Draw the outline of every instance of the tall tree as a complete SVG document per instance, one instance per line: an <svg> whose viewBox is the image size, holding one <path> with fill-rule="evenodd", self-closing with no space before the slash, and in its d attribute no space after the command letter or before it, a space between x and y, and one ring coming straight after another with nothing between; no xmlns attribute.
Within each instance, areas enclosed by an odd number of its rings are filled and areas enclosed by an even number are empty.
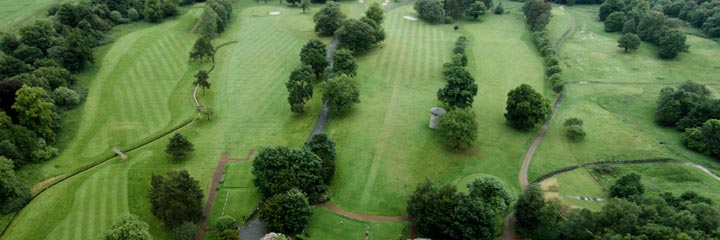
<svg viewBox="0 0 720 240"><path fill-rule="evenodd" d="M291 111L296 113L300 113L304 112L304 106L307 101L312 98L313 92L313 87L312 83L313 75L312 69L310 65L305 65L305 66L297 68L291 72L288 82L286 83L286 87L289 93L288 97L288 101L291 107Z"/></svg>
<svg viewBox="0 0 720 240"><path fill-rule="evenodd" d="M346 17L344 13L341 12L340 4L333 1L328 1L321 9L321 10L314 15L315 28L315 32L317 32L321 35L329 36L334 34L336 30L340 28L341 24Z"/></svg>
<svg viewBox="0 0 720 240"><path fill-rule="evenodd" d="M516 228L522 233L530 232L540 226L542 215L541 211L545 206L545 200L541 189L536 184L532 184L521 194L516 204L515 212L516 222Z"/></svg>
<svg viewBox="0 0 720 240"><path fill-rule="evenodd" d="M551 12L551 7L550 3L543 0L530 0L525 3L522 9L526 18L526 22L530 27L531 31L539 31L545 29L545 27L549 22L552 16Z"/></svg>
<svg viewBox="0 0 720 240"><path fill-rule="evenodd" d="M140 220L134 215L125 213L121 215L118 221L111 226L111 229L104 233L101 237L102 240L151 240L152 238L149 232L149 225L146 223Z"/></svg>
<svg viewBox="0 0 720 240"><path fill-rule="evenodd" d="M197 61L198 59L202 62L205 57L211 58L212 57L214 53L214 49L209 38L205 37L202 37L197 40L196 41L190 54L190 56L193 60Z"/></svg>
<svg viewBox="0 0 720 240"><path fill-rule="evenodd" d="M638 49L641 42L640 38L635 34L631 33L625 33L618 41L618 47L623 48L626 53L632 51L636 50Z"/></svg>
<svg viewBox="0 0 720 240"><path fill-rule="evenodd" d="M252 172L255 177L253 183L263 195L267 198L284 193L293 188L297 188L307 194L309 201L314 204L321 202L328 188L323 176L322 161L318 156L305 150L291 150L283 145L278 147L266 148L260 150L253 162Z"/></svg>
<svg viewBox="0 0 720 240"><path fill-rule="evenodd" d="M626 17L625 13L621 12L617 12L610 14L606 19L604 23L605 32L614 32L621 31L623 28L626 21Z"/></svg>
<svg viewBox="0 0 720 240"><path fill-rule="evenodd" d="M194 151L194 146L186 137L179 133L176 133L170 140L166 148L165 152L172 156L173 158L178 159L182 159L186 157L188 152Z"/></svg>
<svg viewBox="0 0 720 240"><path fill-rule="evenodd" d="M346 48L355 53L365 52L378 42L377 35L377 29L366 23L356 19L349 19L344 21L339 29L334 33L337 37L340 47Z"/></svg>
<svg viewBox="0 0 720 240"><path fill-rule="evenodd" d="M477 138L478 132L478 124L474 112L470 109L455 109L442 116L440 122L440 129L442 134L443 140L446 144L454 149L469 148Z"/></svg>
<svg viewBox="0 0 720 240"><path fill-rule="evenodd" d="M200 70L195 76L196 79L193 83L193 85L196 85L202 88L203 90L203 96L205 93L205 89L209 89L211 87L211 83L208 81L209 77L209 73L208 72L204 70Z"/></svg>
<svg viewBox="0 0 720 240"><path fill-rule="evenodd" d="M334 112L338 114L342 114L350 110L353 104L360 103L359 92L357 88L352 81L352 79L346 75L340 75L335 77L329 81L323 94L323 102L327 102L329 106Z"/></svg>
<svg viewBox="0 0 720 240"><path fill-rule="evenodd" d="M366 12L366 17L374 21L378 24L382 24L384 19L384 12L379 3L375 2L370 5Z"/></svg>
<svg viewBox="0 0 720 240"><path fill-rule="evenodd" d="M54 110L54 106L48 94L42 88L34 87L29 87L26 85L16 92L16 100L12 107L19 115L19 123L24 126L33 131L48 142L54 142L55 134L54 130L57 129L57 122L59 118L58 114Z"/></svg>
<svg viewBox="0 0 720 240"><path fill-rule="evenodd" d="M332 70L333 74L338 74L336 75L344 74L354 78L357 74L357 70L358 66L351 50L343 49L345 48L334 51L332 55L333 63Z"/></svg>
<svg viewBox="0 0 720 240"><path fill-rule="evenodd" d="M219 35L218 29L221 28L222 19L208 4L203 12L200 19L200 24L199 29L201 34L204 38L213 39Z"/></svg>
<svg viewBox="0 0 720 240"><path fill-rule="evenodd" d="M414 191L410 196L407 202L407 211L411 220L415 225L418 232L421 236L433 239L446 239L444 233L448 226L451 226L453 221L451 214L458 205L460 196L456 192L456 188L450 185L446 185L437 188L433 186L431 181L428 178L426 181L419 183Z"/></svg>
<svg viewBox="0 0 720 240"><path fill-rule="evenodd" d="M515 89L510 91L508 95L505 117L510 126L522 130L528 130L532 128L537 124L547 119L550 112L550 106L548 100L530 86L526 84L523 84Z"/></svg>
<svg viewBox="0 0 720 240"><path fill-rule="evenodd" d="M301 232L306 226L312 215L312 209L309 204L308 199L301 191L296 188L293 188L286 193L275 195L267 200L260 209L259 214L260 219L267 223L269 230L293 235Z"/></svg>
<svg viewBox="0 0 720 240"><path fill-rule="evenodd" d="M305 149L313 153L319 157L322 161L322 168L323 176L325 183L329 185L334 175L335 171L335 161L336 157L335 146L335 142L329 139L325 133L320 133L312 136L310 140L305 144Z"/></svg>
<svg viewBox="0 0 720 240"><path fill-rule="evenodd" d="M447 85L443 88L438 90L437 95L439 100L452 108L471 108L474 101L474 97L477 93L478 87L474 79L467 70L466 70L460 65L453 64L445 70L445 80L447 81Z"/></svg>
<svg viewBox="0 0 720 240"><path fill-rule="evenodd" d="M300 53L301 62L305 65L310 65L315 73L316 79L319 79L321 74L323 73L329 64L326 58L326 52L327 46L323 42L316 38L309 41L303 47Z"/></svg>
<svg viewBox="0 0 720 240"><path fill-rule="evenodd" d="M661 36L659 40L658 45L660 49L659 56L664 59L673 59L677 57L679 53L688 51L689 47L686 43L686 35L678 30L672 29L674 30L668 30Z"/></svg>
<svg viewBox="0 0 720 240"><path fill-rule="evenodd" d="M178 171L170 171L167 177L157 175L153 175L149 192L149 198L151 205L151 212L169 228L175 227L185 222L197 222L202 219L202 209L203 193L199 186L198 181L192 178L186 170Z"/></svg>
<svg viewBox="0 0 720 240"><path fill-rule="evenodd" d="M636 173L631 173L626 175L625 175L618 179L614 183L611 187L608 195L611 197L620 198L624 198L633 201L637 201L641 200L644 193L644 187L641 182L641 176Z"/></svg>
<svg viewBox="0 0 720 240"><path fill-rule="evenodd" d="M415 2L414 8L418 14L419 18L424 20L433 24L437 24L442 22L445 18L445 13L443 7L443 2L436 0L419 0Z"/></svg>
<svg viewBox="0 0 720 240"><path fill-rule="evenodd" d="M484 15L487 10L487 7L484 2L480 1L475 1L470 5L468 10L467 10L466 14L476 20L480 17L478 16Z"/></svg>

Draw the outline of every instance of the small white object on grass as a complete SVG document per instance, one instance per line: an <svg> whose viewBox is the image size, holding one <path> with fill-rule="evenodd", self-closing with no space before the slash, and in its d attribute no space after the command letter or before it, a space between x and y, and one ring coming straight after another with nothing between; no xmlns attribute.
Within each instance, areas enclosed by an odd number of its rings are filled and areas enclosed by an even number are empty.
<svg viewBox="0 0 720 240"><path fill-rule="evenodd" d="M418 19L418 18L411 16L403 16L404 19L412 21L417 21Z"/></svg>
<svg viewBox="0 0 720 240"><path fill-rule="evenodd" d="M364 3L364 0L359 0L359 3Z"/></svg>
<svg viewBox="0 0 720 240"><path fill-rule="evenodd" d="M279 15L282 13L279 11L272 11L267 14L274 16Z"/></svg>
<svg viewBox="0 0 720 240"><path fill-rule="evenodd" d="M381 4L383 5L381 6L384 6L389 5L387 4L389 3L385 2Z"/></svg>

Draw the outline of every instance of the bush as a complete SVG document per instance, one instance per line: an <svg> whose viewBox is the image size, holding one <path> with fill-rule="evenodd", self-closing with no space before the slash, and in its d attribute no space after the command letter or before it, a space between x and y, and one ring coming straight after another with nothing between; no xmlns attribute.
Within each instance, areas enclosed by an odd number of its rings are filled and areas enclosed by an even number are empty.
<svg viewBox="0 0 720 240"><path fill-rule="evenodd" d="M550 56L545 56L544 60L545 66L554 66L559 65L559 62L556 56L554 55L548 55Z"/></svg>
<svg viewBox="0 0 720 240"><path fill-rule="evenodd" d="M549 65L545 72L547 76L552 76L550 75L561 73L562 71L562 69L557 65L551 65L550 67Z"/></svg>
<svg viewBox="0 0 720 240"><path fill-rule="evenodd" d="M689 148L697 151L709 156L716 157L720 157L720 120L714 119L710 119L704 123L702 127L692 128L686 129L686 132L683 134L682 139L683 144Z"/></svg>
<svg viewBox="0 0 720 240"><path fill-rule="evenodd" d="M233 218L229 216L223 216L216 219L215 228L217 232L223 232L223 231L236 228L237 221Z"/></svg>
<svg viewBox="0 0 720 240"><path fill-rule="evenodd" d="M138 12L135 8L130 8L127 12L128 17L130 21L134 22L139 21L141 17L140 16Z"/></svg>
<svg viewBox="0 0 720 240"><path fill-rule="evenodd" d="M494 14L496 14L500 15L504 13L504 9L502 5L502 3L499 3L494 10Z"/></svg>
<svg viewBox="0 0 720 240"><path fill-rule="evenodd" d="M339 29L335 33L339 43L339 47L346 48L355 53L365 52L378 42L376 35L376 30L370 25L357 19L350 19L344 21Z"/></svg>
<svg viewBox="0 0 720 240"><path fill-rule="evenodd" d="M522 130L528 130L532 128L537 124L545 120L550 113L550 106L548 100L530 86L525 84L523 84L508 93L508 97L506 105L506 112L504 115L507 121L510 126Z"/></svg>
<svg viewBox="0 0 720 240"><path fill-rule="evenodd" d="M608 16L605 22L604 21L605 32L614 32L621 31L623 28L626 18L625 14L622 12L614 12Z"/></svg>
<svg viewBox="0 0 720 240"><path fill-rule="evenodd" d="M66 109L76 106L80 103L80 95L73 90L65 87L59 87L52 92L52 98L56 106Z"/></svg>
<svg viewBox="0 0 720 240"><path fill-rule="evenodd" d="M417 12L419 16L419 18L424 20L433 24L437 24L442 22L445 20L443 2L436 0L420 0L415 3L414 8Z"/></svg>
<svg viewBox="0 0 720 240"><path fill-rule="evenodd" d="M571 126L566 129L566 135L569 140L575 142L579 142L585 139L586 134L582 127L583 126Z"/></svg>

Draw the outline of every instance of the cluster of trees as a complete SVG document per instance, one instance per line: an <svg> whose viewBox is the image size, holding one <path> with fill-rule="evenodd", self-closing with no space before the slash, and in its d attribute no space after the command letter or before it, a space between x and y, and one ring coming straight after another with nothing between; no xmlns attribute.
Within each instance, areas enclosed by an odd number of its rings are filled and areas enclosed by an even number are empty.
<svg viewBox="0 0 720 240"><path fill-rule="evenodd" d="M203 194L198 181L192 178L186 170L168 172L167 177L159 175L153 175L151 181L151 185L148 191L149 200L151 204L151 209L152 214L164 223L165 227L171 229L175 239L193 239L199 230L197 223L203 218L202 209Z"/></svg>
<svg viewBox="0 0 720 240"><path fill-rule="evenodd" d="M570 141L577 142L584 140L586 133L583 128L583 124L584 124L583 120L578 118L568 118L570 119L566 119L563 125L565 129L566 136Z"/></svg>
<svg viewBox="0 0 720 240"><path fill-rule="evenodd" d="M546 79L550 82L554 92L558 93L563 91L564 87L562 83L562 69L559 64L559 60L554 46L550 42L548 38L545 29L533 32L533 42L538 49L540 53L544 58L545 74Z"/></svg>
<svg viewBox="0 0 720 240"><path fill-rule="evenodd" d="M646 0L627 1L623 0L607 0L602 5L599 12L599 19L604 22L605 32L616 32L620 31L625 34L619 41L619 47L624 48L625 51L637 49L639 45L638 38L644 41L655 44L659 47L658 57L665 59L674 59L680 52L687 52L689 47L686 43L686 38L685 34L676 29L673 29L670 21L664 13L650 8L650 3Z"/></svg>
<svg viewBox="0 0 720 240"><path fill-rule="evenodd" d="M366 12L366 15L359 19L346 19L346 15L341 12L340 6L337 2L330 1L323 6L320 11L314 15L315 31L322 35L329 36L334 34L337 38L339 43L339 47L348 49L356 53L364 52L370 49L375 45L385 39L385 32L382 26L384 16L383 11L378 3L372 3Z"/></svg>
<svg viewBox="0 0 720 240"><path fill-rule="evenodd" d="M485 14L490 9L493 7L493 0L447 0L443 1L437 0L420 0L415 3L414 8L421 19L434 24L443 23L450 23L454 20L467 19L477 20L480 16ZM495 10L496 14L502 14L504 11L500 5Z"/></svg>
<svg viewBox="0 0 720 240"><path fill-rule="evenodd" d="M255 176L253 183L264 196L265 200L260 208L259 215L260 219L267 223L270 230L292 235L300 232L304 229L312 214L311 205L328 201L327 192L335 170L335 143L324 134L315 134L306 144L303 149L293 150L283 146L262 149L254 160L252 172Z"/></svg>
<svg viewBox="0 0 720 240"><path fill-rule="evenodd" d="M587 209L573 209L568 212L563 212L560 204L556 201L544 199L542 190L536 185L531 185L519 198L516 205L516 228L524 237L541 240L546 239L569 239L573 240L610 239L635 239L639 240L648 239L666 240L677 239L716 239L720 237L720 212L714 202L693 192L687 192L675 197L672 193L663 193L658 196L646 196L639 175L632 174L624 176L616 181L609 191L611 198L600 211L594 212Z"/></svg>
<svg viewBox="0 0 720 240"><path fill-rule="evenodd" d="M200 24L199 28L201 35L205 38L212 39L216 37L225 30L227 25L230 20L233 10L233 2L230 0L208 0L202 14L200 18Z"/></svg>
<svg viewBox="0 0 720 240"><path fill-rule="evenodd" d="M551 111L549 101L539 93L535 91L532 87L526 84L522 84L508 93L508 97L506 105L506 112L504 115L509 125L514 128L522 130L529 130L535 127L535 125L542 122L547 119Z"/></svg>
<svg viewBox="0 0 720 240"><path fill-rule="evenodd" d="M353 104L359 103L359 92L353 81L352 77L356 76L358 66L351 50L343 48L334 51L332 55L333 65L329 69L329 63L326 57L327 54L326 45L318 39L312 39L301 49L300 56L303 66L299 67L292 71L286 86L289 93L288 100L292 112L299 113L304 112L304 105L313 96L313 87L312 82L313 78L318 81L324 73L329 75L325 90L322 97L324 102L327 102L330 108L337 114L341 114L350 110Z"/></svg>
<svg viewBox="0 0 720 240"><path fill-rule="evenodd" d="M218 240L239 240L239 233L237 230L237 221L233 218L229 216L225 215L220 217L216 219L215 224L215 230L218 234L216 235Z"/></svg>
<svg viewBox="0 0 720 240"><path fill-rule="evenodd" d="M655 111L655 121L662 126L675 127L684 132L682 141L687 147L700 152L704 154L716 157L720 157L720 112L720 99L710 99L711 92L703 85L689 81L681 85L676 89L671 87L667 87L661 90L657 103L657 107Z"/></svg>
<svg viewBox="0 0 720 240"><path fill-rule="evenodd" d="M467 184L468 194L458 192L455 186L447 185L435 187L429 179L419 184L408 200L407 212L420 236L433 239L495 239L497 232L496 226L501 220L500 216L504 216L514 198L501 182L493 177L481 177Z"/></svg>
<svg viewBox="0 0 720 240"><path fill-rule="evenodd" d="M652 1L653 8L663 13L669 17L676 17L686 21L695 27L700 28L709 36L715 38L720 36L720 5L717 1L701 0L691 0L687 1L681 0L664 0L660 1Z"/></svg>
<svg viewBox="0 0 720 240"><path fill-rule="evenodd" d="M443 74L447 84L444 88L439 89L437 93L438 100L445 104L450 110L447 114L443 115L440 120L440 130L443 137L443 141L450 147L457 150L458 149L470 147L477 137L477 122L475 114L472 110L473 102L478 90L478 87L469 71L464 68L468 63L466 50L468 42L466 36L461 36L456 41L451 61L444 64L443 69Z"/></svg>
<svg viewBox="0 0 720 240"><path fill-rule="evenodd" d="M552 0L549 2L552 2L558 4L565 4L569 6L572 6L576 4L600 4L606 0Z"/></svg>

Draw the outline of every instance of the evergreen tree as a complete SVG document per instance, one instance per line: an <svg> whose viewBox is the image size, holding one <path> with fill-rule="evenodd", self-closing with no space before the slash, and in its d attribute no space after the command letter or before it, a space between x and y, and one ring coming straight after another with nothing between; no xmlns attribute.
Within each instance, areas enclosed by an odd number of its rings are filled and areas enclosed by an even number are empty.
<svg viewBox="0 0 720 240"><path fill-rule="evenodd" d="M181 134L177 132L170 140L168 144L165 152L169 154L176 159L182 159L186 157L188 152L194 151L194 145Z"/></svg>

